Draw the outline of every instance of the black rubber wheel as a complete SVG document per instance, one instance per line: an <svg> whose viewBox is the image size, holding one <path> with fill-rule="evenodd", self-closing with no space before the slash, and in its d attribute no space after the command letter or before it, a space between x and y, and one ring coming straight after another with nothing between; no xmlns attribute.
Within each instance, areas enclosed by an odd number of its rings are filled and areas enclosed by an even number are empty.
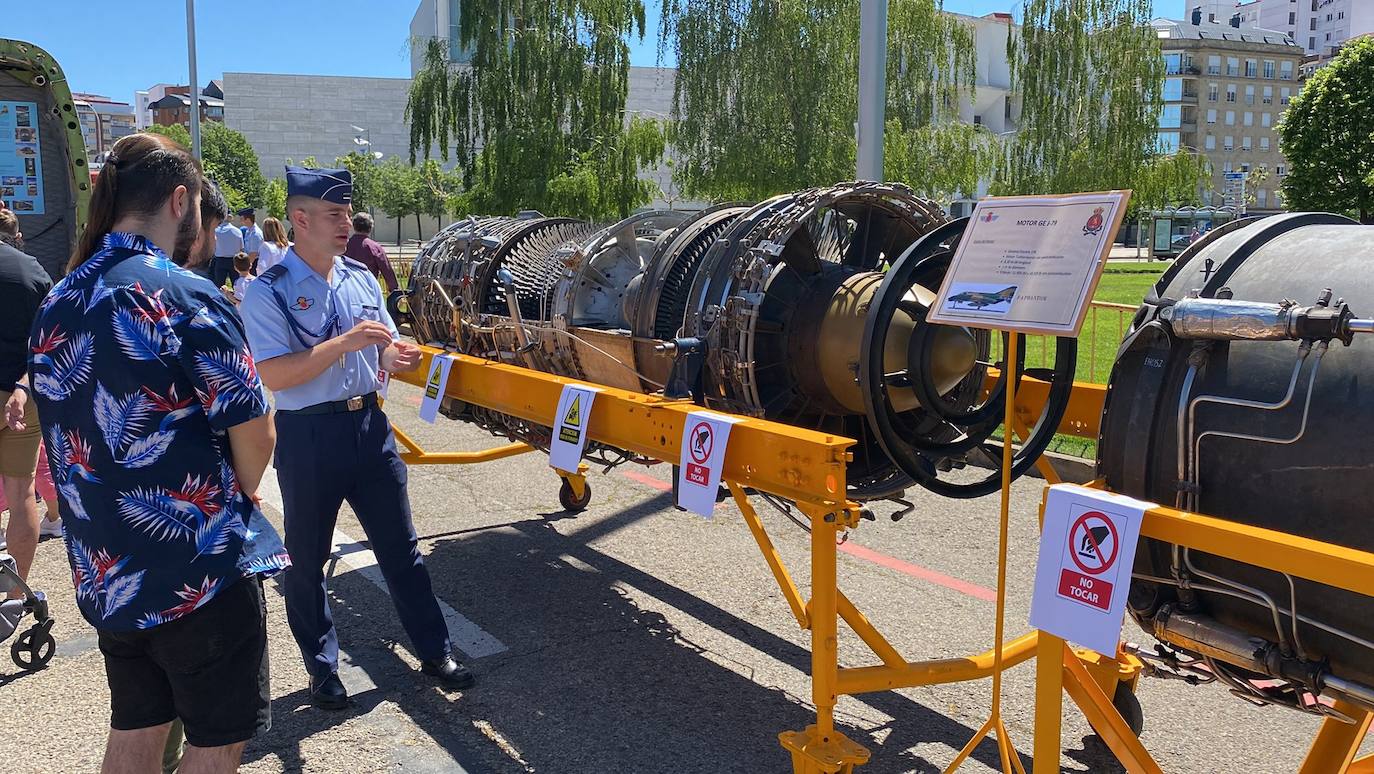
<svg viewBox="0 0 1374 774"><path fill-rule="evenodd" d="M55 654L55 640L46 627L38 624L21 633L12 646L11 651L12 658L15 664L26 671L34 671L44 668Z"/></svg>
<svg viewBox="0 0 1374 774"><path fill-rule="evenodd" d="M559 503L567 511L575 513L584 511L591 501L592 491L590 484L585 481L583 485L583 496L579 498L575 497L573 488L569 480L563 479L559 491Z"/></svg>
<svg viewBox="0 0 1374 774"><path fill-rule="evenodd" d="M1128 683L1121 680L1117 685L1113 696L1112 703L1135 735L1139 737L1143 729L1144 719L1143 710L1138 698Z"/></svg>

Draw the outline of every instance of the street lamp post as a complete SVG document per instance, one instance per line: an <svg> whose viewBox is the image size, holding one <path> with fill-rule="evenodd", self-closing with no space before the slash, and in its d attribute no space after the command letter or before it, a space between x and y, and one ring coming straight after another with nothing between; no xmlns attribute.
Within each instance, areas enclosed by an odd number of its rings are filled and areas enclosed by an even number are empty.
<svg viewBox="0 0 1374 774"><path fill-rule="evenodd" d="M201 133L199 108L200 91L198 87L195 22L194 11L194 0L186 0L186 20L188 44L188 63L189 67L191 112L190 121L190 128L193 157L201 159Z"/></svg>
<svg viewBox="0 0 1374 774"><path fill-rule="evenodd" d="M857 136L857 178L863 180L881 181L883 177L883 148L886 83L886 65L888 0L861 0L860 23L859 82Z"/></svg>

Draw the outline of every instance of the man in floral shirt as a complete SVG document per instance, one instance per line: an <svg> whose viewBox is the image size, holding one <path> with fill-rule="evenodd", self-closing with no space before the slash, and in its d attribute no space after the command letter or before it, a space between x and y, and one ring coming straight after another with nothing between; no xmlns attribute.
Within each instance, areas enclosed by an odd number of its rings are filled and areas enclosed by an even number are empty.
<svg viewBox="0 0 1374 774"><path fill-rule="evenodd" d="M260 543L280 547L254 517L253 499L274 444L267 403L236 312L209 282L172 264L167 254L187 248L199 231L200 166L183 148L158 135L136 134L117 142L96 183L88 223L66 278L56 286L40 310L31 339L30 374L57 488L79 608L98 633L111 691L111 730L106 752L106 771L157 771L170 721L182 719L188 744L183 770L235 772L246 741L269 721L265 613L259 575L286 566L284 554L260 551Z"/></svg>

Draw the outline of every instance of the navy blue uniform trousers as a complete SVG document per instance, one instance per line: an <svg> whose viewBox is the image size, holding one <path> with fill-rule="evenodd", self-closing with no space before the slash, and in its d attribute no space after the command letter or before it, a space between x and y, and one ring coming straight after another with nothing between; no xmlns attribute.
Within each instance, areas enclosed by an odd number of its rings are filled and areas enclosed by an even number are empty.
<svg viewBox="0 0 1374 774"><path fill-rule="evenodd" d="M393 433L382 409L375 406L358 411L315 415L276 413L277 443L275 461L284 507L285 544L293 563L284 580L288 621L315 686L337 668L338 644L326 593L325 565L330 555L338 510L346 500L353 509L368 538L402 624L420 659L437 659L450 654L448 632L418 547L407 492L407 469L397 452Z"/></svg>

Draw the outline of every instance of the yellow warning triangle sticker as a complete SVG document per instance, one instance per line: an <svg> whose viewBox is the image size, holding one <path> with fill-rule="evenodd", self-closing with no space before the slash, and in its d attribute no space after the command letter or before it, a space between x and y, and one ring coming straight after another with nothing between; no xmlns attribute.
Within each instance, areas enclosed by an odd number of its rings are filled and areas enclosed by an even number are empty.
<svg viewBox="0 0 1374 774"><path fill-rule="evenodd" d="M571 427L580 427L580 395L576 395L563 420L563 425Z"/></svg>

